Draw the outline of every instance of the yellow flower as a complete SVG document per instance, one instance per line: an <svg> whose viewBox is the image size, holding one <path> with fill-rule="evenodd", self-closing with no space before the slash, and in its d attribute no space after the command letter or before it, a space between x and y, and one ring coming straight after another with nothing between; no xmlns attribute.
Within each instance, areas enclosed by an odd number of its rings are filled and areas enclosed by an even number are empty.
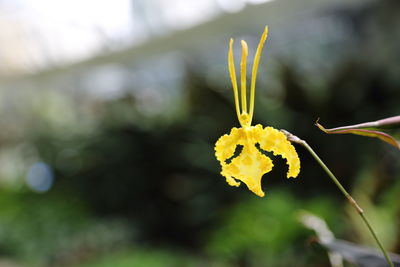
<svg viewBox="0 0 400 267"><path fill-rule="evenodd" d="M259 124L255 126L251 126L254 109L255 86L258 67L262 49L267 37L268 31L268 27L266 26L256 51L253 64L250 91L250 102L249 109L247 109L246 76L246 63L248 52L248 47L245 41L241 41L242 48L241 71L241 111L240 108L239 97L233 55L233 39L230 39L228 61L230 76L233 88L237 116L241 127L232 129L229 135L226 134L219 138L215 146L215 154L222 167L221 174L225 177L228 184L232 186L240 186L240 181L245 183L249 189L257 195L263 198L264 194L261 188L261 182L262 176L273 168L272 160L262 151L273 152L274 156L279 155L286 160L289 167L287 174L287 178L291 177L296 178L300 171L300 161L295 149L283 133L271 127L264 127ZM242 146L242 150L239 155L235 157L235 152L238 146Z"/></svg>

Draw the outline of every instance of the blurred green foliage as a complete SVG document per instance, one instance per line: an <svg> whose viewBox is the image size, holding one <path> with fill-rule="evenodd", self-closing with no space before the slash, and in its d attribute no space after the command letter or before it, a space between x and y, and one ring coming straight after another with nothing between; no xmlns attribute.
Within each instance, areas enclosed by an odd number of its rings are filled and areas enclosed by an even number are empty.
<svg viewBox="0 0 400 267"><path fill-rule="evenodd" d="M112 254L107 256L103 258L100 258L90 263L84 264L83 263L82 267L106 267L110 266L121 267L131 266L144 267L151 266L158 267L189 266L189 261L180 255L172 252L164 251L158 251L154 249L150 250L141 250L125 251Z"/></svg>
<svg viewBox="0 0 400 267"><path fill-rule="evenodd" d="M299 212L303 209L310 211L324 218L333 229L338 230L337 223L331 223L337 221L333 203L327 199L314 199L308 203L305 201L300 201L290 194L284 191L276 190L266 196L266 201L260 201L255 197L237 204L234 208L230 209L219 227L212 236L207 250L213 255L215 255L238 265L241 261L245 261L248 266L308 266L310 262L308 261L312 253L297 253L306 249L306 245L305 241L310 234L298 221Z"/></svg>
<svg viewBox="0 0 400 267"><path fill-rule="evenodd" d="M26 263L30 266L39 265L50 265L54 263L58 265L78 262L95 252L99 253L108 250L112 247L119 247L126 243L129 230L123 221L109 220L100 220L94 221L85 208L83 203L76 199L72 199L61 194L39 195L28 192L15 193L2 190L0 197L0 254L7 257L12 257Z"/></svg>
<svg viewBox="0 0 400 267"><path fill-rule="evenodd" d="M346 202L321 169L301 147L297 147L302 163L302 171L297 179L284 179L287 170L283 160L274 157L275 168L263 180L266 196L262 199L255 196L243 186L230 188L219 174L220 168L214 157L214 142L237 124L228 81L215 84L207 82L207 65L194 56L186 61L182 96L169 113L146 116L140 113L140 100L131 95L108 101L98 101L89 106L66 108L74 102L72 97L65 100L65 106L56 104L64 99L64 95L57 96L52 111L45 116L34 112L18 142L27 143L33 152L22 162L28 166L38 160L46 163L53 169L55 180L50 192L34 193L24 185L2 188L0 194L0 253L2 257L15 259L28 265L58 266L327 266L326 252L310 245L309 238L313 233L304 229L296 219L299 210L305 209L321 216L339 238L367 244L366 231L352 213L346 213ZM353 29L354 36L334 49L325 48L311 70L303 67L309 59L306 54L300 54L300 62L283 57L264 62L273 77L269 82L261 72L256 101L255 122L286 129L307 140L317 151L335 173L363 204L382 234L386 244L395 252L400 250L399 226L400 206L396 200L400 184L400 161L397 151L377 141L354 136L325 136L312 124L319 116L325 125L336 126L383 118L399 113L400 83L398 72L400 68L398 46L400 42L398 4L394 1L373 2L363 8L338 11L337 19ZM58 122L56 114L68 113L69 123ZM24 176L19 171L15 178L24 182ZM132 86L136 91L147 88Z"/></svg>

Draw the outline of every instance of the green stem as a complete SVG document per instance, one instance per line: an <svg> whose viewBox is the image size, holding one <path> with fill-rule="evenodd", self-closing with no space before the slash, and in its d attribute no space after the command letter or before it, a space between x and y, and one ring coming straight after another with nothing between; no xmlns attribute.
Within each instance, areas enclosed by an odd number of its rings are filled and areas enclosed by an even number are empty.
<svg viewBox="0 0 400 267"><path fill-rule="evenodd" d="M372 227L365 215L363 210L346 190L335 176L324 163L311 147L305 141L290 133L284 130L281 130L287 137L289 141L299 144L305 147L308 151L314 158L324 170L350 203L356 210L358 214L359 214L371 233L382 252L386 260L390 267L394 267L394 266L387 252L377 236L375 231Z"/></svg>

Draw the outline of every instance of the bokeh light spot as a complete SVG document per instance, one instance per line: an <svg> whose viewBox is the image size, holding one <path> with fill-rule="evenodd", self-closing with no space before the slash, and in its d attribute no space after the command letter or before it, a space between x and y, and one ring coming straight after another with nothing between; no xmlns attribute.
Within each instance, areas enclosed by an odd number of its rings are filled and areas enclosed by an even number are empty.
<svg viewBox="0 0 400 267"><path fill-rule="evenodd" d="M39 192L44 192L48 191L51 187L53 183L53 172L51 168L46 163L40 162L36 162L38 163L33 164L29 169L26 176L26 183L29 187L31 189L34 191Z"/></svg>

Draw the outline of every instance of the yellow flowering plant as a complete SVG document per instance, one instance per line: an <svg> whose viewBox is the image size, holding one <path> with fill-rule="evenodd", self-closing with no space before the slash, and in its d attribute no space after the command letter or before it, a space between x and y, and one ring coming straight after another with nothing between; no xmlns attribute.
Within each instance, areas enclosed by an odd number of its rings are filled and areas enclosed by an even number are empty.
<svg viewBox="0 0 400 267"><path fill-rule="evenodd" d="M241 182L245 183L249 189L257 195L261 197L265 195L261 187L261 180L263 175L271 171L273 167L272 160L266 156L264 152L272 152L274 156L279 155L286 160L289 167L286 178L297 177L300 171L300 161L296 151L292 143L296 143L306 148L317 162L328 175L349 202L355 209L366 225L380 248L389 266L394 267L389 255L383 246L364 213L364 211L341 184L335 176L309 145L307 142L292 134L284 130L280 131L271 127L264 127L259 124L251 126L254 109L255 88L257 72L263 46L267 38L268 31L268 27L266 26L262 35L255 54L252 71L250 90L250 102L249 109L247 109L246 74L246 65L248 53L248 47L245 41L241 40L242 50L242 55L240 67L240 78L241 82L240 101L239 100L239 92L237 84L233 53L233 39L230 38L228 58L228 66L233 89L236 112L241 127L237 128L233 127L229 134L224 135L218 139L215 145L215 154L217 159L220 163L222 168L221 174L225 177L228 184L232 186L239 186ZM240 146L243 148L240 152L236 152Z"/></svg>
<svg viewBox="0 0 400 267"><path fill-rule="evenodd" d="M268 32L268 27L266 26L259 43L254 57L250 89L250 101L249 110L247 106L246 78L246 65L248 53L248 47L245 41L241 40L242 51L242 55L240 67L241 88L240 93L241 99L239 102L239 95L237 83L233 52L233 39L230 38L228 58L228 66L232 85L237 116L241 127L239 128L232 128L230 133L226 134L219 138L215 145L215 154L222 167L221 174L225 177L228 184L232 186L240 186L240 181L246 184L249 189L257 195L261 197L265 195L261 187L261 180L263 175L271 171L273 167L272 160L262 151L272 152L275 156L279 155L286 160L289 167L286 178L297 177L300 171L300 160L294 147L287 139L284 133L271 127L264 127L259 124L251 126L254 110L255 86L258 67L263 46L267 38ZM242 150L239 155L235 157L235 152L238 146L243 146Z"/></svg>

